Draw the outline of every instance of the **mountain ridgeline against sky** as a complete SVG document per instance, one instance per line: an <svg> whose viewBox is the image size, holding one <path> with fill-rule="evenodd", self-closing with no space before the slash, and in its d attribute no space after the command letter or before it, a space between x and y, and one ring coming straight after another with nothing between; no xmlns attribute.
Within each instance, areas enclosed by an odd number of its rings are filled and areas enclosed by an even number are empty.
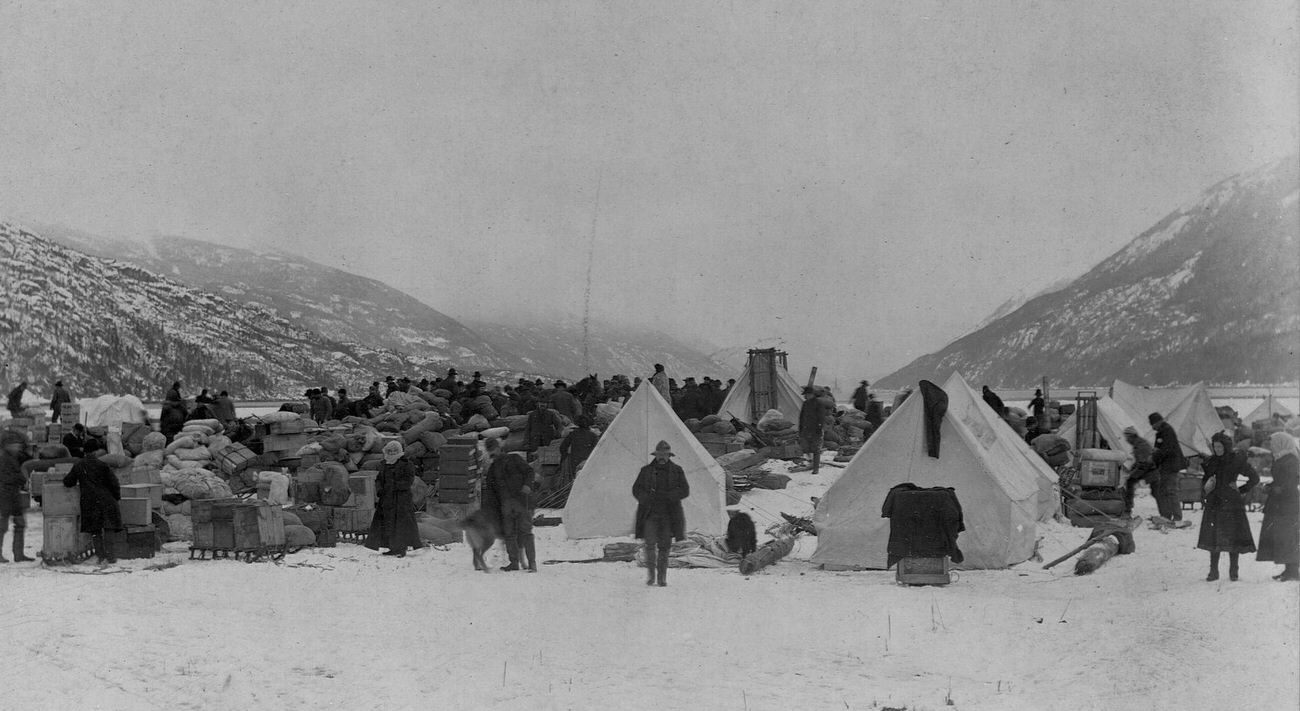
<svg viewBox="0 0 1300 711"><path fill-rule="evenodd" d="M1115 379L1153 385L1205 382L1221 384L1294 382L1297 378L1297 348L1300 343L1300 232L1300 169L1295 155L1253 171L1233 176L1209 188L1193 202L1173 212L1067 286L1032 299L1018 309L879 380L880 387L902 387L924 379L941 380L953 371L962 372L974 383L1010 388L1034 387L1044 375L1062 387L1106 384Z"/></svg>
<svg viewBox="0 0 1300 711"><path fill-rule="evenodd" d="M466 374L480 369L494 379L526 375L575 378L584 373L582 329L482 325L489 338L404 293L379 282L289 255L255 252L169 236L144 242L110 239L50 226L36 233L0 223L0 281L14 287L0 292L0 353L8 364L7 380L28 380L41 393L56 379L70 380L79 395L113 391L155 398L176 378L193 387L219 387L247 399L296 397L307 387L348 385L355 388L387 374L440 375L453 364ZM656 361L685 374L723 376L726 369L699 352L660 334L615 333L594 325L585 346L592 373L648 375Z"/></svg>

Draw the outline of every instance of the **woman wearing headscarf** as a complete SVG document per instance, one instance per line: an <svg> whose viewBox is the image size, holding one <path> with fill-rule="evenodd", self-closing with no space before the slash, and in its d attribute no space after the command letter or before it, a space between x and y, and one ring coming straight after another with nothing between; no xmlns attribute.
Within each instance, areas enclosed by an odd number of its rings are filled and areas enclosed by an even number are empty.
<svg viewBox="0 0 1300 711"><path fill-rule="evenodd" d="M1284 432L1275 432L1267 440L1274 459L1271 471L1273 480L1267 488L1267 493L1263 508L1264 515L1256 560L1269 561L1284 564L1283 572L1273 578L1280 581L1300 581L1300 497L1300 447L1294 437Z"/></svg>
<svg viewBox="0 0 1300 711"><path fill-rule="evenodd" d="M382 547L390 549L382 554L401 558L405 556L408 548L423 548L414 516L414 506L411 491L414 475L414 470L409 460L405 459L401 442L393 441L385 445L382 451L383 457L376 480L376 508L369 533L364 545L374 551Z"/></svg>
<svg viewBox="0 0 1300 711"><path fill-rule="evenodd" d="M1259 475L1248 462L1245 454L1235 451L1230 437L1222 432L1213 436L1211 443L1213 454L1203 464L1204 509L1198 538L1197 547L1210 553L1210 570L1206 581L1216 581L1219 577L1219 562L1222 551L1229 553L1229 580L1237 581L1239 572L1239 554L1252 552L1256 550L1246 515L1243 495L1259 483ZM1238 488L1237 483L1239 477L1245 477L1247 481Z"/></svg>

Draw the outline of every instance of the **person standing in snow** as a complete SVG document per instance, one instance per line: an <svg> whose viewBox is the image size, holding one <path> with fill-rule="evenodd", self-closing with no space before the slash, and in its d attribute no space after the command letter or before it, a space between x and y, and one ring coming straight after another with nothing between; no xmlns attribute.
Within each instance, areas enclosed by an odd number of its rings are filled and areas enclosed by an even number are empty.
<svg viewBox="0 0 1300 711"><path fill-rule="evenodd" d="M22 470L22 464L26 457L27 443L23 435L13 431L5 431L0 436L0 563L8 562L3 555L3 539L9 528L10 519L13 521L13 536L12 549L14 562L25 562L34 560L25 555L25 546L26 510L22 498L22 491L27 485L27 479Z"/></svg>
<svg viewBox="0 0 1300 711"><path fill-rule="evenodd" d="M497 520L510 563L500 570L537 572L537 564L534 535L532 531L533 506L532 501L532 485L534 473L521 452L504 452L498 438L489 438L485 444L490 460L482 490L482 508Z"/></svg>
<svg viewBox="0 0 1300 711"><path fill-rule="evenodd" d="M690 495L689 485L683 469L669 459L674 456L669 444L662 439L656 446L650 463L641 468L632 488L632 493L638 504L635 516L634 535L645 542L645 554L648 573L646 585L666 586L666 574L673 539L685 540L685 519L682 501Z"/></svg>
<svg viewBox="0 0 1300 711"><path fill-rule="evenodd" d="M828 410L825 402L810 385L803 388L805 400L800 409L798 425L798 434L801 451L806 455L811 455L812 474L816 476L819 472L821 454L824 446L824 431L828 418Z"/></svg>
<svg viewBox="0 0 1300 711"><path fill-rule="evenodd" d="M364 546L373 550L383 547L388 548L382 555L404 558L409 548L418 549L423 547L414 516L414 505L411 491L415 475L412 463L405 458L403 445L397 441L391 441L384 446L382 452L383 457L376 479L376 508Z"/></svg>
<svg viewBox="0 0 1300 711"><path fill-rule="evenodd" d="M1173 521L1180 521L1182 517L1179 499L1179 482L1180 472L1187 467L1187 461L1182 452L1178 437L1172 426L1157 411L1148 415L1148 421L1155 431L1153 461L1157 470L1156 474L1158 484L1156 497L1160 516Z"/></svg>
<svg viewBox="0 0 1300 711"><path fill-rule="evenodd" d="M104 445L99 439L90 439L85 446L85 457L75 464L63 480L64 487L80 486L80 508L81 532L91 534L95 553L100 563L117 563L116 557L105 539L106 532L117 532L123 529L118 502L121 498L120 483L111 468L96 457L105 453Z"/></svg>
<svg viewBox="0 0 1300 711"><path fill-rule="evenodd" d="M1129 426L1124 428L1123 435L1131 449L1134 461L1125 485L1124 498L1126 516L1132 516L1136 487L1143 481L1147 482L1151 490L1153 497L1157 496L1158 488L1153 460L1153 450L1152 445L1139 435L1135 427Z"/></svg>
<svg viewBox="0 0 1300 711"><path fill-rule="evenodd" d="M669 379L666 373L665 368L662 364L654 364L655 372L649 379L651 384L671 407L672 399Z"/></svg>
<svg viewBox="0 0 1300 711"><path fill-rule="evenodd" d="M1006 415L1007 409L1004 403L999 396L986 385L982 386L982 398L985 401L998 417L1002 417Z"/></svg>
<svg viewBox="0 0 1300 711"><path fill-rule="evenodd" d="M1259 475L1248 462L1246 454L1235 451L1230 437L1221 432L1213 435L1211 446L1214 454L1203 463L1202 487L1205 493L1202 519L1199 531L1197 547L1210 553L1210 570L1206 581L1218 580L1220 554L1226 551L1229 555L1229 581L1239 580L1239 554L1256 551L1246 514L1243 495L1259 483ZM1245 477L1247 481L1238 488L1237 481L1239 477Z"/></svg>
<svg viewBox="0 0 1300 711"><path fill-rule="evenodd" d="M1268 486L1263 508L1264 515L1256 561L1270 561L1284 565L1284 571L1273 579L1281 581L1300 581L1300 481L1300 448L1295 437L1285 432L1275 432L1270 437L1267 443L1275 458L1271 469L1272 481Z"/></svg>
<svg viewBox="0 0 1300 711"><path fill-rule="evenodd" d="M20 383L8 393L7 408L10 413L12 418L16 418L20 417L23 410L22 400L28 384L24 381Z"/></svg>
<svg viewBox="0 0 1300 711"><path fill-rule="evenodd" d="M852 394L852 401L854 408L866 414L866 412L869 396L868 381L864 379Z"/></svg>
<svg viewBox="0 0 1300 711"><path fill-rule="evenodd" d="M1029 404L1030 411L1039 431L1051 431L1050 423L1046 419L1046 403L1041 389L1036 389L1034 395Z"/></svg>
<svg viewBox="0 0 1300 711"><path fill-rule="evenodd" d="M70 393L64 386L62 380L57 380L54 384L54 391L51 399L50 406L52 412L51 417L51 422L58 423L60 420L63 404L70 404L72 400Z"/></svg>

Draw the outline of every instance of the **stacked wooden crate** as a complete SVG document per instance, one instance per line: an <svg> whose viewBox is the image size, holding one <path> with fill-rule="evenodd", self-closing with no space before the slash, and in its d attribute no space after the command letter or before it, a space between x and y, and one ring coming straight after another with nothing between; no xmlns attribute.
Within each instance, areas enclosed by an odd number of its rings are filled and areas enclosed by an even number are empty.
<svg viewBox="0 0 1300 711"><path fill-rule="evenodd" d="M264 501L232 499L197 500L190 502L194 534L191 557L196 553L205 558L209 552L214 557L236 557L250 560L266 556L281 557L285 550L285 540L283 510Z"/></svg>
<svg viewBox="0 0 1300 711"><path fill-rule="evenodd" d="M60 423L69 428L81 420L81 412L79 403L62 403L60 411Z"/></svg>
<svg viewBox="0 0 1300 711"><path fill-rule="evenodd" d="M478 475L477 438L456 437L450 439L439 451L439 467L436 488L436 495L439 503L467 504L474 501Z"/></svg>
<svg viewBox="0 0 1300 711"><path fill-rule="evenodd" d="M43 541L40 556L47 562L75 562L90 556L93 551L90 536L80 532L80 487L65 487L58 479L45 482L42 493Z"/></svg>

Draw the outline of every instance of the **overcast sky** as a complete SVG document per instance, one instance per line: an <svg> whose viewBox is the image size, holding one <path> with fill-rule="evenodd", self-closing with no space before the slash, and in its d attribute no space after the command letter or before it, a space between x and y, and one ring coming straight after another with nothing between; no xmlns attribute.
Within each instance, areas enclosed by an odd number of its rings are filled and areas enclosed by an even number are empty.
<svg viewBox="0 0 1300 711"><path fill-rule="evenodd" d="M656 327L726 348L781 337L797 373L814 364L847 379L880 376L951 341L1009 298L1079 274L1217 180L1290 153L1297 147L1297 7L1292 2L674 3L532 2L224 3L10 2L0 9L0 220L55 223L109 236L179 235L240 246L286 250L387 282L460 319L491 318L553 310Z"/></svg>

